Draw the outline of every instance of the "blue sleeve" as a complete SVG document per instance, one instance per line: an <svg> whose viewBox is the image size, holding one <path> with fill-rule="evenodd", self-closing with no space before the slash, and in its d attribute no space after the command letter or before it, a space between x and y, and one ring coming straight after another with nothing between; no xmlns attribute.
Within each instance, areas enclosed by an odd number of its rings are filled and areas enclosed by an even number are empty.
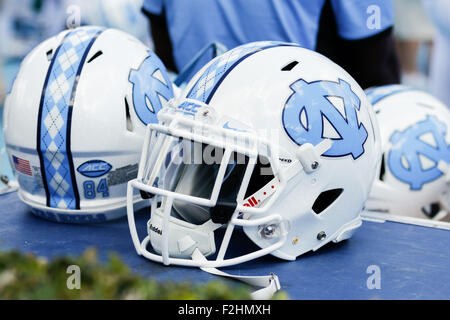
<svg viewBox="0 0 450 320"><path fill-rule="evenodd" d="M152 14L157 15L161 14L163 8L163 4L164 0L144 0L143 2L142 9Z"/></svg>
<svg viewBox="0 0 450 320"><path fill-rule="evenodd" d="M344 39L353 40L365 38L372 36L392 26L394 22L394 10L392 0L360 0L356 1L342 0L331 0L331 3L336 20L339 35Z"/></svg>

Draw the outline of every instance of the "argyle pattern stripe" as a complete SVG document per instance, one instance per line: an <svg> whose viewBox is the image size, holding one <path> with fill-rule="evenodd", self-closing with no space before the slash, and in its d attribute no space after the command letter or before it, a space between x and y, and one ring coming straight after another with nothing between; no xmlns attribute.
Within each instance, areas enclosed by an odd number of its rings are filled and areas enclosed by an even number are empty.
<svg viewBox="0 0 450 320"><path fill-rule="evenodd" d="M285 46L294 44L272 41L262 41L251 43L237 47L217 57L211 61L209 65L197 81L188 94L187 98L198 100L205 103L208 103L215 87L228 72L238 64L241 60L250 55L259 51L269 48L281 45Z"/></svg>
<svg viewBox="0 0 450 320"><path fill-rule="evenodd" d="M68 124L71 114L68 110L72 107L79 76L89 50L93 42L103 29L96 27L82 27L68 33L55 53L49 72L41 109L40 147L47 184L50 207L69 209L76 209L77 205L74 185L76 182L71 175L71 160L69 156L70 146L68 142L69 137Z"/></svg>

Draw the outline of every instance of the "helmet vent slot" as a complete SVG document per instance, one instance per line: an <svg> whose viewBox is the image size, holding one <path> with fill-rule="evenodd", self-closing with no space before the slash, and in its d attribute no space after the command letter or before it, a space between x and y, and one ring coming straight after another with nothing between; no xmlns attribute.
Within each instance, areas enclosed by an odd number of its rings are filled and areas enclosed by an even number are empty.
<svg viewBox="0 0 450 320"><path fill-rule="evenodd" d="M281 71L290 71L300 62L296 61L293 61L291 62L283 67L282 69L281 67Z"/></svg>
<svg viewBox="0 0 450 320"><path fill-rule="evenodd" d="M104 53L100 50L96 52L87 62L88 63L92 62L94 60L98 57Z"/></svg>
<svg viewBox="0 0 450 320"><path fill-rule="evenodd" d="M381 158L381 162L379 178L380 181L384 181L385 171L385 160L384 153L383 153Z"/></svg>
<svg viewBox="0 0 450 320"><path fill-rule="evenodd" d="M51 60L53 56L53 49L51 49L46 52L46 56L48 61L52 61Z"/></svg>
<svg viewBox="0 0 450 320"><path fill-rule="evenodd" d="M331 204L335 202L342 193L344 189L341 188L337 189L333 189L322 192L317 198L314 203L312 207L313 211L317 214L319 214L329 207Z"/></svg>
<svg viewBox="0 0 450 320"><path fill-rule="evenodd" d="M125 96L124 101L125 101L125 105L126 123L126 127L127 131L133 132L133 126L130 113L128 101L127 100Z"/></svg>

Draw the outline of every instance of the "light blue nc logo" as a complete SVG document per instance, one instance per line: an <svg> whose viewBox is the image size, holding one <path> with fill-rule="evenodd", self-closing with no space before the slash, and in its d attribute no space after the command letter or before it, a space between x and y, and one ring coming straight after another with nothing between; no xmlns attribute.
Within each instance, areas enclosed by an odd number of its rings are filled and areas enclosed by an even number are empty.
<svg viewBox="0 0 450 320"><path fill-rule="evenodd" d="M285 130L289 136L296 144L301 145L305 143L310 143L315 146L324 139L324 121L328 121L338 136L336 137L327 137L333 140L333 144L331 148L324 153L323 156L332 157L338 157L352 155L353 159L359 158L364 152L364 145L368 135L367 131L363 124L358 122L358 117L357 110L360 111L360 99L352 90L349 83L341 79L337 82L329 81L315 81L309 83L302 79L295 82L290 86L294 93L289 97L283 110L282 119ZM343 115L339 110L331 101L332 97L341 99L343 103Z"/></svg>
<svg viewBox="0 0 450 320"><path fill-rule="evenodd" d="M446 126L434 116L428 115L426 119L416 123L403 131L395 131L392 135L390 139L392 146L388 156L388 164L392 173L397 179L410 185L410 190L420 190L424 184L434 181L444 174L438 168L438 161L444 161L450 164L450 145L447 144L445 139L446 135ZM423 157L434 162L434 166L428 166L428 168L424 168L422 159ZM433 142L424 141L424 136L432 137Z"/></svg>
<svg viewBox="0 0 450 320"><path fill-rule="evenodd" d="M129 76L129 80L133 85L133 91L132 95L134 108L137 115L144 124L153 123L157 123L157 113L161 110L162 106L161 99L170 100L174 95L171 83L167 73L166 69L160 59L153 53L149 51L149 56L147 56L137 70L131 69Z"/></svg>

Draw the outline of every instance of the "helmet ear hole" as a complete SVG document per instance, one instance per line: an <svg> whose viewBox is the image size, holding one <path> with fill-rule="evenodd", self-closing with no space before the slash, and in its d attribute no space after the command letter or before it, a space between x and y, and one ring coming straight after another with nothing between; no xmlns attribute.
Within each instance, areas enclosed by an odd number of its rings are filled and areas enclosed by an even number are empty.
<svg viewBox="0 0 450 320"><path fill-rule="evenodd" d="M421 208L422 212L429 218L432 219L437 216L437 214L441 211L441 207L439 203L432 203L428 205Z"/></svg>
<svg viewBox="0 0 450 320"><path fill-rule="evenodd" d="M333 189L322 192L316 199L312 207L313 211L317 214L319 214L329 207L331 204L335 202L342 193L344 189L340 188L338 189Z"/></svg>

